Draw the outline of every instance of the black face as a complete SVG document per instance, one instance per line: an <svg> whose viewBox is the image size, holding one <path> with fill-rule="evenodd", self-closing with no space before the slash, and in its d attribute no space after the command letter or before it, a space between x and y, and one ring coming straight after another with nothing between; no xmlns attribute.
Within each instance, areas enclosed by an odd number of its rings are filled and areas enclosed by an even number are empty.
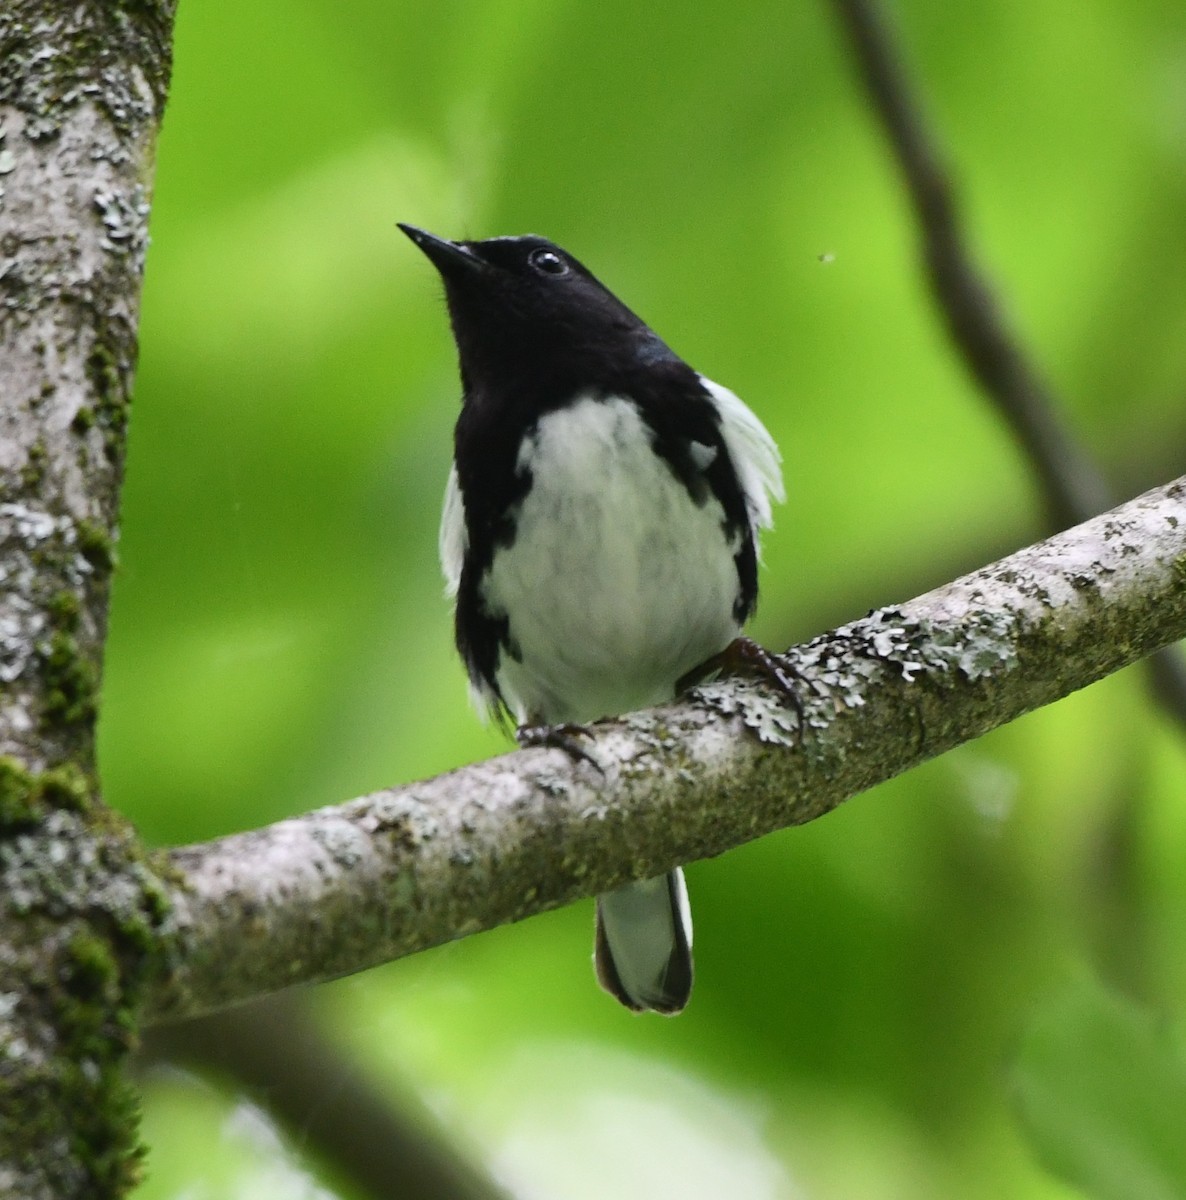
<svg viewBox="0 0 1186 1200"><path fill-rule="evenodd" d="M579 261L547 239L531 235L454 243L406 225L399 226L435 264L442 277L467 389L476 382L488 386L514 386L525 375L575 379L575 386L601 382L602 364L664 357L671 353L644 323L599 282Z"/></svg>

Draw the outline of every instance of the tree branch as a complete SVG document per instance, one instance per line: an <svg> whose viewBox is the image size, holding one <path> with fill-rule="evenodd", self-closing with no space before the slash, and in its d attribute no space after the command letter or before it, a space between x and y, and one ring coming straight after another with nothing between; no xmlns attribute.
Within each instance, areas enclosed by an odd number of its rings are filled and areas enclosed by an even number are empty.
<svg viewBox="0 0 1186 1200"><path fill-rule="evenodd" d="M1033 467L1043 493L1050 529L1060 529L1091 516L1115 504L1115 494L1086 447L1074 436L1059 415L1059 403L1006 322L987 276L975 261L964 230L956 194L940 148L907 75L889 27L873 0L833 0L833 6L850 45L860 76L898 166L914 210L928 282L952 342L985 395L1000 412ZM1186 660L1176 649L1166 648L1151 661L1151 684L1157 700L1186 730Z"/></svg>
<svg viewBox="0 0 1186 1200"><path fill-rule="evenodd" d="M456 1146L438 1118L407 1086L394 1095L385 1095L350 1056L332 1045L303 997L290 992L261 1002L152 1030L145 1048L148 1053L227 1077L235 1088L262 1102L306 1155L320 1158L372 1200L511 1200L480 1166Z"/></svg>
<svg viewBox="0 0 1186 1200"><path fill-rule="evenodd" d="M914 209L929 284L953 343L976 380L1007 421L1021 447L1036 469L1052 528L1062 528L1111 506L1110 490L1088 453L1059 420L1056 400L1009 329L988 280L974 260L963 229L955 190L935 136L926 119L875 0L832 0L870 100L885 133Z"/></svg>
<svg viewBox="0 0 1186 1200"><path fill-rule="evenodd" d="M328 979L557 906L684 862L716 855L771 831L817 818L856 793L1125 666L1186 634L1186 477L895 609L884 609L793 650L788 659L801 675L808 727L798 737L790 711L756 683L732 681L707 685L693 700L599 724L592 747L604 774L551 749L523 751L249 832L173 851L176 958L151 996L146 1019L159 1021L211 1010L292 984Z"/></svg>
<svg viewBox="0 0 1186 1200"><path fill-rule="evenodd" d="M155 139L170 77L173 0L111 5L103 0L4 0L0 5L0 630L0 1196L107 1199L122 1195L138 1178L137 1106L121 1070L135 1036L138 1002L159 940L160 892L139 839L99 801L94 759L95 714L132 378Z"/></svg>

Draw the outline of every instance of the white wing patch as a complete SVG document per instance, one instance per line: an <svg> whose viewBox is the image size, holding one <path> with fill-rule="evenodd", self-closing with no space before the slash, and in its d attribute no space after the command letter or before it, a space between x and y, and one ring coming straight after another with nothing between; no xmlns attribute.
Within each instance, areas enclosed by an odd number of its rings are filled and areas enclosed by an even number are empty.
<svg viewBox="0 0 1186 1200"><path fill-rule="evenodd" d="M772 500L781 503L786 499L781 470L781 456L773 439L758 417L731 391L703 376L699 376L701 383L713 398L721 418L721 432L741 484L754 529L772 526Z"/></svg>
<svg viewBox="0 0 1186 1200"><path fill-rule="evenodd" d="M446 583L446 596L453 599L458 591L468 540L465 521L464 503L455 466L450 471L447 483L439 535L439 556Z"/></svg>

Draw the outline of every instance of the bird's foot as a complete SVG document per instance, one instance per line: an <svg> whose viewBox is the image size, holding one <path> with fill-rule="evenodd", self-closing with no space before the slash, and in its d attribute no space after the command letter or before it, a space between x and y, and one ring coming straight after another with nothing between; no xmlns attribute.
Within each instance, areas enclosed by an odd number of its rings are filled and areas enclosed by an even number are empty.
<svg viewBox="0 0 1186 1200"><path fill-rule="evenodd" d="M580 739L589 739L593 736L591 730L586 726L574 723L547 724L543 723L525 723L517 727L515 735L520 748L546 747L563 750L575 763L583 761L594 767L599 773L604 774L601 764L581 743Z"/></svg>
<svg viewBox="0 0 1186 1200"><path fill-rule="evenodd" d="M805 720L805 712L799 685L807 683L789 662L747 637L738 636L723 650L706 661L679 681L680 691L721 675L760 677L770 683L796 714L796 740L801 738Z"/></svg>

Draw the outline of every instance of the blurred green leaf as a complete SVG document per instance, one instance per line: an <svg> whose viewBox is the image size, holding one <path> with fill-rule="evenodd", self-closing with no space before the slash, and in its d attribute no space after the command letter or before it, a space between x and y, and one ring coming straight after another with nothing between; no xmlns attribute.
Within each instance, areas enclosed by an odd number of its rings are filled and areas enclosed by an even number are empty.
<svg viewBox="0 0 1186 1200"><path fill-rule="evenodd" d="M1078 982L1041 1004L1030 1021L1014 1068L1015 1102L1039 1158L1053 1171L1100 1200L1181 1200L1186 1194L1186 1058L1181 1047L1147 1011L1094 983Z"/></svg>

